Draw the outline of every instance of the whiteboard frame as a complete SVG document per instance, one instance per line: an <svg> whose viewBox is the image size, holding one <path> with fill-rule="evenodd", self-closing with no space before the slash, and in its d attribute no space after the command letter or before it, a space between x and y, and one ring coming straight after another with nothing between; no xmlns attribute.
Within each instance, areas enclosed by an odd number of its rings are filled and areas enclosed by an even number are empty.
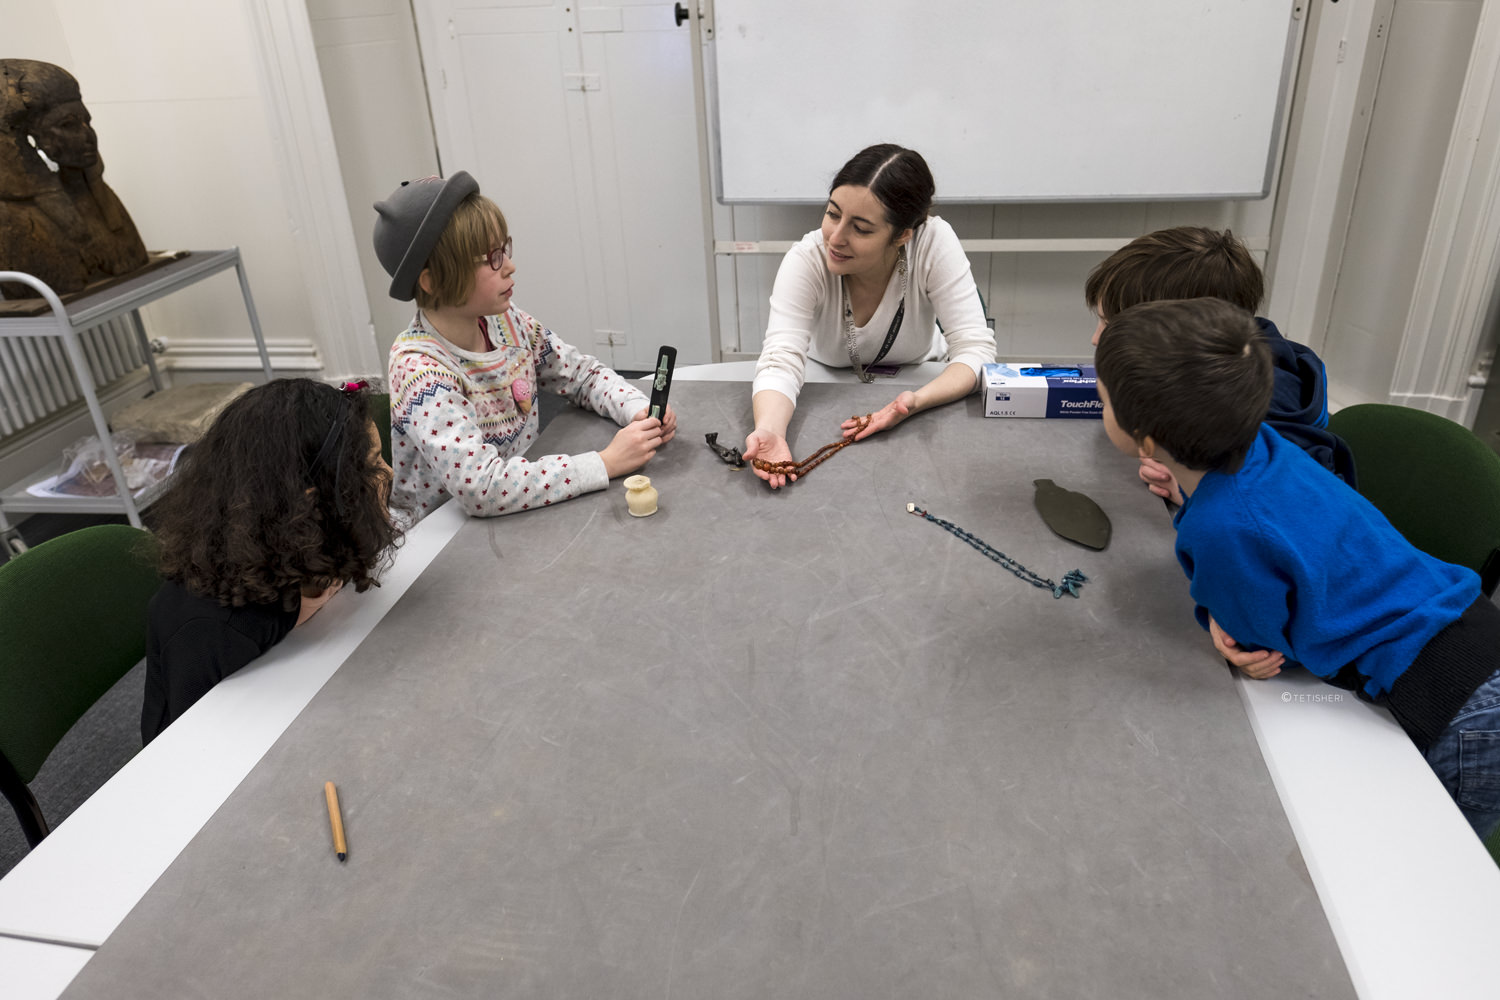
<svg viewBox="0 0 1500 1000"><path fill-rule="evenodd" d="M938 204L1074 204L1139 202L1252 201L1271 197L1284 135L1289 93L1294 81L1305 12L1304 3L1287 0L1286 29L1274 110L1269 124L1267 147L1258 191L1180 193L1167 191L1132 194L1106 194L1082 196L1029 195L991 196L946 196L940 190L933 200ZM694 22L698 29L695 48L702 53L702 67L698 82L704 97L713 190L711 196L715 203L726 206L768 204L795 205L823 203L824 197L787 198L725 197L724 187L723 153L717 68L718 59L715 0L696 0Z"/></svg>

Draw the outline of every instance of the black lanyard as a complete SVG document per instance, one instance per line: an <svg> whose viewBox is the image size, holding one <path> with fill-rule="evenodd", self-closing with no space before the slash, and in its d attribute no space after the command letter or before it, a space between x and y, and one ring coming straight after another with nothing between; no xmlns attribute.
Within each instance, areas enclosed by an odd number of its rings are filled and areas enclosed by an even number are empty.
<svg viewBox="0 0 1500 1000"><path fill-rule="evenodd" d="M891 348L899 332L904 318L905 300L903 295L881 349L877 355L866 367L877 364L885 357Z"/></svg>

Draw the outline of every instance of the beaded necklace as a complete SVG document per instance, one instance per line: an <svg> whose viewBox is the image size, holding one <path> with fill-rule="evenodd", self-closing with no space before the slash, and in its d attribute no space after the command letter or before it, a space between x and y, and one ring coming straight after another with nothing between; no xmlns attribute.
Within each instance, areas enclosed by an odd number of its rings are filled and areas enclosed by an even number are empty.
<svg viewBox="0 0 1500 1000"><path fill-rule="evenodd" d="M854 433L835 442L824 446L800 462L771 462L752 458L752 464L756 469L772 474L795 475L800 478L847 445L854 443L854 436L865 429L872 419L872 413L861 416L850 417L857 423Z"/></svg>
<svg viewBox="0 0 1500 1000"><path fill-rule="evenodd" d="M1056 583L1027 569L1015 560L950 522L936 517L913 503L907 503L907 510L947 530L1021 579L1043 589L1051 589L1055 599L1060 598L1065 592L1075 598L1079 597L1078 587L1088 579L1077 568L1065 574L1061 583Z"/></svg>
<svg viewBox="0 0 1500 1000"><path fill-rule="evenodd" d="M886 356L898 334L902 324L908 287L908 274L906 248L904 243L899 249L896 267L900 282L900 299L897 310L880 351L870 364L877 364ZM861 382L870 383L875 379L861 363L857 355L855 326L853 322L851 301L844 278L840 276L841 298L846 347L854 372Z"/></svg>

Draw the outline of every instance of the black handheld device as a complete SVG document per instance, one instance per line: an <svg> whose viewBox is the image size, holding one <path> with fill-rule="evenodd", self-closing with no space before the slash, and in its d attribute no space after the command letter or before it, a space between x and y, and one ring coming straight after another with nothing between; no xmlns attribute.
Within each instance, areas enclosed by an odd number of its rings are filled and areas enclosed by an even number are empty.
<svg viewBox="0 0 1500 1000"><path fill-rule="evenodd" d="M663 419L668 400L677 351L675 347L662 346L659 351L652 383L652 387L647 416L659 419Z"/></svg>

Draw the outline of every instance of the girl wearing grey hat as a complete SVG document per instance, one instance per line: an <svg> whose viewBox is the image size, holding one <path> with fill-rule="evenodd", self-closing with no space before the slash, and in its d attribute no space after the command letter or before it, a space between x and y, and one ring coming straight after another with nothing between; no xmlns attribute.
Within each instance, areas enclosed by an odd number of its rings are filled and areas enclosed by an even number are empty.
<svg viewBox="0 0 1500 1000"><path fill-rule="evenodd" d="M417 314L392 345L389 362L395 495L409 502L418 518L451 495L470 516L490 516L547 506L608 486L608 480L640 469L675 434L676 415L669 405L661 419L646 417L648 398L607 366L564 341L512 303L516 268L505 216L465 171L445 179L434 177L408 182L376 206L375 250L392 280L391 297L417 303ZM523 456L540 429L535 399L538 392L553 393L613 420L621 428L602 450L572 455L547 455L531 461Z"/></svg>

